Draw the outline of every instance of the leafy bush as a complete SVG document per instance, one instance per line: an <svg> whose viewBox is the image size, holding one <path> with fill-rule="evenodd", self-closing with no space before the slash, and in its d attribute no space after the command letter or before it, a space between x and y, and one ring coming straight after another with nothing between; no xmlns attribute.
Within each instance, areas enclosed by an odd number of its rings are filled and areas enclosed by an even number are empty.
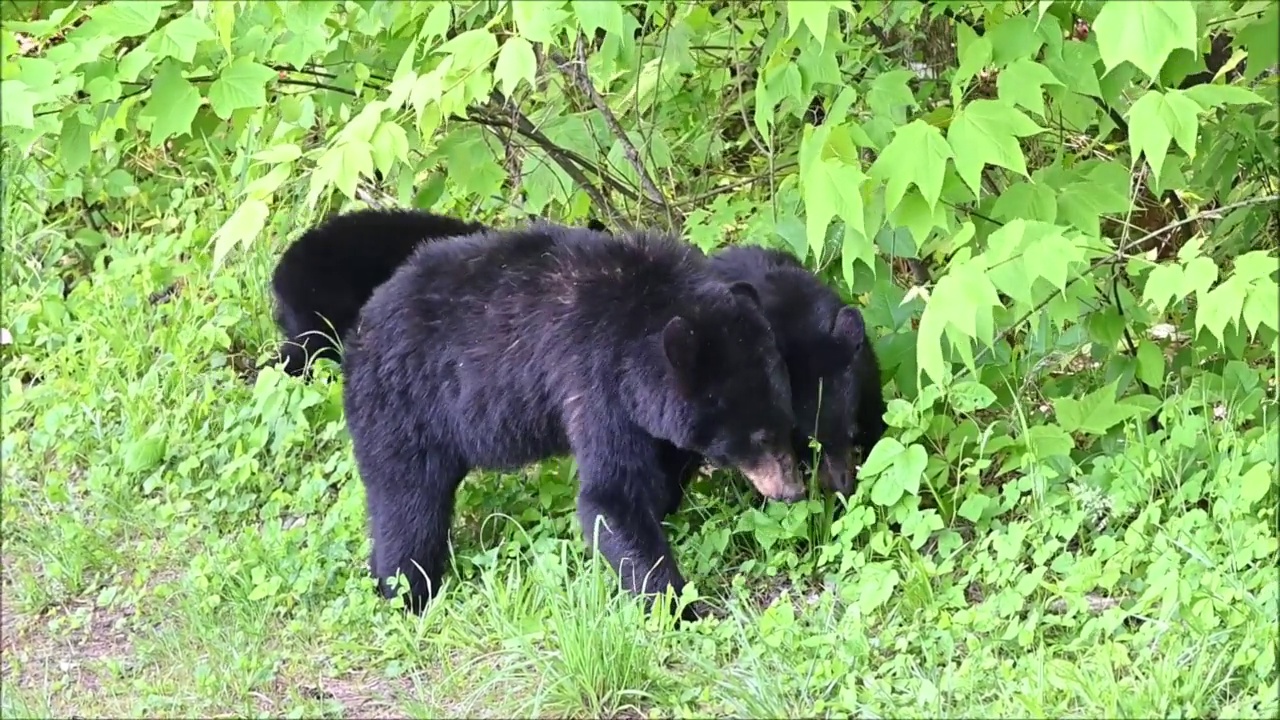
<svg viewBox="0 0 1280 720"><path fill-rule="evenodd" d="M1256 0L1197 3L1096 1L681 3L634 0L504 2L15 0L2 6L3 263L4 611L26 629L5 651L5 714L372 713L374 705L427 714L562 713L964 715L1277 715L1276 358L1280 348L1277 243L1277 4ZM866 310L890 395L890 432L865 461L857 495L785 506L759 503L719 472L701 478L671 530L683 566L724 617L676 631L595 590L572 515L573 463L549 462L514 476L473 477L460 491L453 585L420 622L404 619L372 597L361 491L344 432L337 372L305 385L261 364L276 339L264 286L279 248L321 215L357 204L418 206L503 223L535 215L672 229L706 250L741 241L787 247Z"/></svg>

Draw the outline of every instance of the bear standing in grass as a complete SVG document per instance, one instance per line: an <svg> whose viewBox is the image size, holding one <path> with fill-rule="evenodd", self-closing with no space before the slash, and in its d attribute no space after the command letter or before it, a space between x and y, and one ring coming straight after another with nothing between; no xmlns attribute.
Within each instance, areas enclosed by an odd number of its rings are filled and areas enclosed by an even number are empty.
<svg viewBox="0 0 1280 720"><path fill-rule="evenodd" d="M764 312L774 330L790 380L795 418L794 450L803 465L807 465L813 453L809 448L809 438L816 438L821 446L819 477L827 488L847 495L854 488L848 462L851 446L859 449L864 460L887 429L883 417L886 410L878 363L867 336L863 317L856 308L844 304L838 294L824 284L790 253L758 247L741 246L724 249L711 256L712 269L723 281L747 281L758 290Z"/></svg>
<svg viewBox="0 0 1280 720"><path fill-rule="evenodd" d="M279 352L287 374L298 376L304 373L310 361L323 356L339 362L338 342L344 343L362 307L376 288L392 275L419 245L438 239L487 230L486 225L423 211L398 209L366 209L334 216L305 232L282 253L271 279L276 308L275 321L285 336ZM604 226L592 220L587 226L602 230Z"/></svg>
<svg viewBox="0 0 1280 720"><path fill-rule="evenodd" d="M793 422L789 385L773 334L750 284L718 282L700 251L677 241L643 232L614 237L597 231L536 224L524 230L482 233L423 244L365 305L344 359L346 417L366 494L373 541L372 569L384 594L392 595L388 581L402 571L409 579L409 606L418 612L437 591L445 568L456 488L470 469L508 469L571 452L579 467L578 513L588 542L594 542L633 593L679 592L684 583L660 523L702 456L742 470L765 496L792 502L804 496L791 445Z"/></svg>

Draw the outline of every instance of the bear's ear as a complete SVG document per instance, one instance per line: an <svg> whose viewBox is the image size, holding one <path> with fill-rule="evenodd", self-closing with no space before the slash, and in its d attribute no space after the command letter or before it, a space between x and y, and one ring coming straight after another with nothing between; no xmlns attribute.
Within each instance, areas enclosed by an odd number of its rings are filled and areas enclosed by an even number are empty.
<svg viewBox="0 0 1280 720"><path fill-rule="evenodd" d="M751 283L744 281L739 281L731 284L729 287L730 292L735 295L747 298L759 307L761 302L757 290Z"/></svg>
<svg viewBox="0 0 1280 720"><path fill-rule="evenodd" d="M855 352L860 349L866 341L866 332L864 320L860 312L852 306L843 306L837 313L833 327L833 335L849 345Z"/></svg>
<svg viewBox="0 0 1280 720"><path fill-rule="evenodd" d="M691 323L683 317L677 316L671 319L663 329L662 338L664 354L676 377L678 386L682 393L688 394L692 389L698 356L697 338Z"/></svg>
<svg viewBox="0 0 1280 720"><path fill-rule="evenodd" d="M594 218L590 218L587 222L587 228L593 231L600 232L608 232L608 227L602 222Z"/></svg>

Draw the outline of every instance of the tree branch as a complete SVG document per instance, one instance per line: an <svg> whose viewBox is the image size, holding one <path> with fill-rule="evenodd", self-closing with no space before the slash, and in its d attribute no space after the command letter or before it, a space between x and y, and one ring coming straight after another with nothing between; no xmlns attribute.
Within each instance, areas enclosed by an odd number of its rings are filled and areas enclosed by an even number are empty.
<svg viewBox="0 0 1280 720"><path fill-rule="evenodd" d="M637 173L645 196L651 201L660 206L666 213L669 227L676 227L678 217L680 225L684 219L670 204L654 182L643 162L637 149L625 132L603 98L591 82L586 70L587 60L583 38L580 32L576 44L576 57L573 63L554 50L549 50L548 56L571 83L590 100L592 104L601 115L606 125L622 145L626 157Z"/></svg>

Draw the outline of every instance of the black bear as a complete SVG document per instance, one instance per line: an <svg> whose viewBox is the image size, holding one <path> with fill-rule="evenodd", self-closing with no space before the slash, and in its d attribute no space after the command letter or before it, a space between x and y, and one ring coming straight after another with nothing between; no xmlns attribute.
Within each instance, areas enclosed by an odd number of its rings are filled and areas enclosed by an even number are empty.
<svg viewBox="0 0 1280 720"><path fill-rule="evenodd" d="M817 438L822 448L819 477L827 488L846 495L854 488L848 462L851 446L859 449L864 460L886 430L883 415L886 409L877 358L866 334L864 319L857 309L843 303L838 294L825 285L790 253L753 246L736 246L716 252L709 258L714 272L726 282L745 281L753 285L759 293L763 310L775 333L790 380L795 419L794 449L803 467L809 467L809 437Z"/></svg>
<svg viewBox="0 0 1280 720"><path fill-rule="evenodd" d="M367 499L373 543L371 566L384 596L395 592L388 582L399 570L409 578L409 608L420 611L437 590L443 574L456 488L470 469L509 470L544 458L573 453L579 468L578 515L588 542L594 541L630 591L651 594L684 586L660 521L679 505L684 483L704 458L741 469L764 496L791 502L805 495L790 442L794 422L788 379L772 332L750 283L723 283L710 272L706 257L694 247L664 236L642 232L618 235L537 223L524 229L485 232L422 244L365 305L343 358L345 413Z"/></svg>
<svg viewBox="0 0 1280 720"><path fill-rule="evenodd" d="M323 357L339 361L338 342L345 342L361 308L379 285L387 280L420 244L444 237L469 234L486 230L486 225L423 211L398 209L367 209L337 215L306 231L284 251L273 273L272 286L276 306L275 321L286 338L278 351L288 375L304 375L311 359ZM603 231L604 226L592 219L587 226Z"/></svg>

